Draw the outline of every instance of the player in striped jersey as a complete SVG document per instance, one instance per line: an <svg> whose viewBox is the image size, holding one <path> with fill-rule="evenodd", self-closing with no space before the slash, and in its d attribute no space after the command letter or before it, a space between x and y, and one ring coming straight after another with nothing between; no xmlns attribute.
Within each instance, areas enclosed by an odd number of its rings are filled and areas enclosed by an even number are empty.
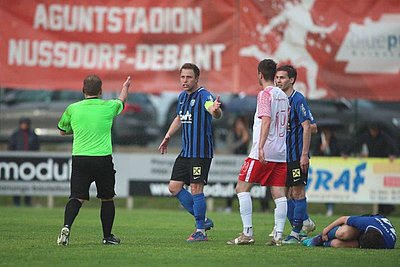
<svg viewBox="0 0 400 267"><path fill-rule="evenodd" d="M306 212L304 217L302 230L301 230L299 235L299 239L302 240L306 239L310 233L314 231L316 228L316 226L314 222L308 214L308 212ZM292 225L293 219L295 205L295 203L294 199L288 198L287 201L287 207L288 205L287 213L287 217ZM318 128L317 124L312 115L311 111L310 110L310 114L311 122L310 123L311 133L314 134L318 133ZM271 237L275 236L275 226L269 235ZM287 192L287 196L291 196L291 189L289 188Z"/></svg>
<svg viewBox="0 0 400 267"><path fill-rule="evenodd" d="M384 216L378 214L376 215L350 216L341 216L326 227L321 234L303 241L303 245L308 246L320 246L342 248L355 248L378 249L394 249L397 238L396 232L391 222Z"/></svg>
<svg viewBox="0 0 400 267"><path fill-rule="evenodd" d="M289 98L290 112L290 116L288 126L288 133L286 137L287 151L287 159L288 169L286 185L289 189L290 195L287 196L294 201L288 204L293 204L293 218L288 217L293 227L291 233L283 242L285 244L292 244L300 242L300 232L303 226L303 221L306 217L307 211L307 205L305 193L305 186L307 186L309 162L309 152L311 136L311 113L305 98L300 92L294 90L293 86L297 77L297 71L292 65L285 65L278 68L275 77L275 84L284 91ZM288 209L288 215L290 215L289 208Z"/></svg>
<svg viewBox="0 0 400 267"><path fill-rule="evenodd" d="M213 227L213 222L205 217L206 211L206 203L203 191L204 187L207 183L209 170L213 156L213 149L212 118L219 118L223 115L220 106L219 95L216 99L203 87L198 85L200 73L199 69L196 65L189 63L185 63L180 70L180 80L182 91L179 96L176 112L177 115L171 124L158 149L162 155L167 152L167 147L171 136L181 128L182 142L182 149L177 158L174 164L169 185L169 190L179 201L186 210L194 216L196 224L196 231L186 241L208 241L205 231ZM183 188L185 184L191 186L191 193Z"/></svg>
<svg viewBox="0 0 400 267"><path fill-rule="evenodd" d="M253 133L253 141L251 151L248 157L243 164L239 174L236 190L239 201L239 205L243 228L243 232L236 238L227 242L230 245L248 245L254 243L252 219L252 202L250 191L252 187L255 183L271 187L271 194L276 206L274 216L276 229L274 237L268 245L275 245L280 246L282 243L282 236L286 219L287 207L285 192L285 186L287 170L286 161L286 132L289 105L287 96L278 88L274 86L274 78L276 70L276 63L270 59L263 59L258 66L258 80L263 89L258 95L256 111L254 116Z"/></svg>

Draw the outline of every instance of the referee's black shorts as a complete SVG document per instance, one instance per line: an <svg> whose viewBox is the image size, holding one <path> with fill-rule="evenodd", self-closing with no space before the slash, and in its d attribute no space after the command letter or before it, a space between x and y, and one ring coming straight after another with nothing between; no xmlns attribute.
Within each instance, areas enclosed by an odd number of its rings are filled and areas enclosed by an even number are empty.
<svg viewBox="0 0 400 267"><path fill-rule="evenodd" d="M92 182L95 182L97 189L97 198L104 199L112 199L115 195L114 186L115 188L115 172L111 154L107 156L72 156L72 165L71 188L71 193L70 198L75 198L89 200L89 189Z"/></svg>

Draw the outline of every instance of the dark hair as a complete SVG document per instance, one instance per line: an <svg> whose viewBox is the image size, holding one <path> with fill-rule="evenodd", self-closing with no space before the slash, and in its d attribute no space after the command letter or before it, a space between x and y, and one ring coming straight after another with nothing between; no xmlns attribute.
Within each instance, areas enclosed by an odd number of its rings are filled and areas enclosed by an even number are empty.
<svg viewBox="0 0 400 267"><path fill-rule="evenodd" d="M385 247L384 239L382 235L378 230L371 228L370 228L360 236L359 241L360 248L371 249L384 249Z"/></svg>
<svg viewBox="0 0 400 267"><path fill-rule="evenodd" d="M185 65L184 63L180 69L180 74L182 71L182 69L189 69L193 70L194 74L195 74L195 78L199 78L200 74L200 70L195 64L189 63L185 63Z"/></svg>
<svg viewBox="0 0 400 267"><path fill-rule="evenodd" d="M381 127L381 125L379 121L371 121L368 126L369 129L380 129Z"/></svg>
<svg viewBox="0 0 400 267"><path fill-rule="evenodd" d="M85 95L93 96L97 95L101 92L102 88L102 82L100 78L96 75L92 74L86 77L83 82L83 93L87 94Z"/></svg>
<svg viewBox="0 0 400 267"><path fill-rule="evenodd" d="M279 67L278 66L277 71L283 71L287 72L289 78L294 78L293 84L294 84L297 78L297 72L295 68L291 65L283 65Z"/></svg>
<svg viewBox="0 0 400 267"><path fill-rule="evenodd" d="M271 59L265 59L261 61L260 61L258 65L258 72L262 74L265 80L272 81L274 81L274 78L276 73L276 69L277 63L275 62Z"/></svg>
<svg viewBox="0 0 400 267"><path fill-rule="evenodd" d="M24 123L30 125L31 123L31 122L30 118L26 117L21 117L19 121L19 125L20 124Z"/></svg>

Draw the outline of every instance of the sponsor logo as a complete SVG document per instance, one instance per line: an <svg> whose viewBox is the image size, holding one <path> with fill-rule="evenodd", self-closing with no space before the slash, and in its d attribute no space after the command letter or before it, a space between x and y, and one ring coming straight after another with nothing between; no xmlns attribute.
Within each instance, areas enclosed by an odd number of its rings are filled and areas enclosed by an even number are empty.
<svg viewBox="0 0 400 267"><path fill-rule="evenodd" d="M70 175L70 167L72 163L71 159L60 162L55 162L55 160L49 157L46 162L45 158L41 161L35 162L11 160L8 162L0 162L0 180L5 181L48 181L69 181Z"/></svg>
<svg viewBox="0 0 400 267"><path fill-rule="evenodd" d="M171 196L168 187L168 183L162 182L156 182L134 181L130 181L130 191L132 195L151 196ZM210 183L204 187L204 193L206 197L233 197L236 195L235 188L235 183ZM250 193L251 193L252 198L264 198L266 193L265 187L257 186L253 186Z"/></svg>
<svg viewBox="0 0 400 267"><path fill-rule="evenodd" d="M201 167L193 167L193 176L197 176L201 176ZM196 179L195 177L193 178Z"/></svg>
<svg viewBox="0 0 400 267"><path fill-rule="evenodd" d="M180 111L179 114L181 123L192 123L192 113L191 115L189 111L186 111L186 114L182 114L182 111Z"/></svg>
<svg viewBox="0 0 400 267"><path fill-rule="evenodd" d="M365 19L363 24L351 23L348 31L336 55L335 60L348 62L345 69L347 73L380 73L395 74L399 72L400 68L400 41L399 28L400 14L383 14L378 21L373 21L369 18ZM373 62L373 64L365 64L365 62Z"/></svg>
<svg viewBox="0 0 400 267"><path fill-rule="evenodd" d="M292 177L294 178L301 177L301 174L300 169L293 169L292 172Z"/></svg>

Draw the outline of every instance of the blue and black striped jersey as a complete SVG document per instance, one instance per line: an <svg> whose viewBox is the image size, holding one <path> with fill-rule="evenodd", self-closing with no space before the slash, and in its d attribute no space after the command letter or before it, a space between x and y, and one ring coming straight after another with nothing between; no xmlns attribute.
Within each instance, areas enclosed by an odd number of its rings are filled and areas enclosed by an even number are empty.
<svg viewBox="0 0 400 267"><path fill-rule="evenodd" d="M214 101L213 96L203 87L201 87L190 95L184 91L179 95L176 113L180 116L182 139L182 150L178 156L189 158L213 158L213 145L212 122L212 115L205 109L205 101Z"/></svg>
<svg viewBox="0 0 400 267"><path fill-rule="evenodd" d="M380 232L384 238L385 248L390 249L394 249L397 238L395 229L391 222L385 217L378 214L376 215L351 216L347 220L346 224L355 228L361 231L361 235L365 232L370 228L374 229Z"/></svg>
<svg viewBox="0 0 400 267"><path fill-rule="evenodd" d="M287 152L287 162L299 161L300 159L303 146L303 128L301 124L306 120L312 121L311 114L309 107L304 96L300 93L294 90L289 97L290 113L290 117L288 126L288 130L286 138Z"/></svg>

